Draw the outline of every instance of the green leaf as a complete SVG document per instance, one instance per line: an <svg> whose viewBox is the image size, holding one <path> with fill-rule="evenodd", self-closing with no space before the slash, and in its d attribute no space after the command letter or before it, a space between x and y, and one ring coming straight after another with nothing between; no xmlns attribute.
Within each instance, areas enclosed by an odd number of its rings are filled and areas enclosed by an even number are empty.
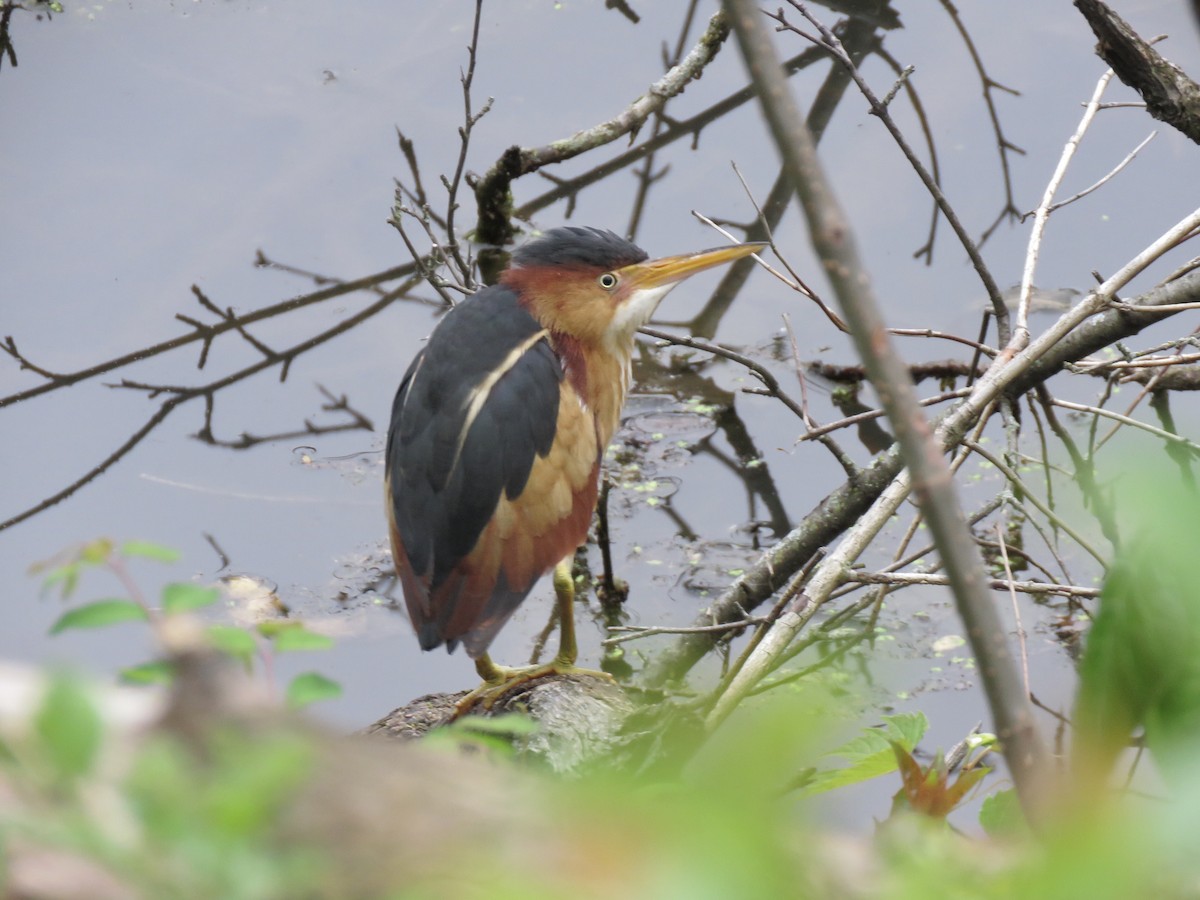
<svg viewBox="0 0 1200 900"><path fill-rule="evenodd" d="M174 668L172 664L166 661L153 661L122 669L120 673L121 679L127 683L136 685L165 684L170 683L174 676Z"/></svg>
<svg viewBox="0 0 1200 900"><path fill-rule="evenodd" d="M252 634L240 628L222 625L213 625L206 630L210 639L217 648L231 656L249 664L258 648L257 644Z"/></svg>
<svg viewBox="0 0 1200 900"><path fill-rule="evenodd" d="M898 767L894 753L890 747L873 754L864 756L850 766L838 769L822 770L815 773L801 791L806 795L812 795L826 792L841 787L862 782L895 771Z"/></svg>
<svg viewBox="0 0 1200 900"><path fill-rule="evenodd" d="M307 672L296 676L287 687L287 702L290 708L296 709L320 700L335 698L342 694L342 689L339 684L315 672Z"/></svg>
<svg viewBox="0 0 1200 900"><path fill-rule="evenodd" d="M911 752L928 729L928 721L922 712L884 717L884 728L872 728L826 755L847 759L852 765L842 768L817 771L801 790L808 795L822 793L840 787L861 782L895 771L898 765L892 742Z"/></svg>
<svg viewBox="0 0 1200 900"><path fill-rule="evenodd" d="M925 735L929 727L928 718L921 712L884 717L891 739L902 745L905 749L911 752Z"/></svg>
<svg viewBox="0 0 1200 900"><path fill-rule="evenodd" d="M1029 830L1014 789L1005 789L992 794L985 798L981 806L979 816L980 824L989 835L994 838L1010 837L1028 834Z"/></svg>
<svg viewBox="0 0 1200 900"><path fill-rule="evenodd" d="M163 590L162 599L165 612L170 615L182 613L207 606L216 602L219 597L219 591L215 588L186 583L173 583L167 585Z"/></svg>
<svg viewBox="0 0 1200 900"><path fill-rule="evenodd" d="M56 584L61 583L60 597L67 600L73 593L77 586L81 567L79 563L73 562L56 568L47 574L42 583L42 591L47 592ZM35 567L32 571L41 571Z"/></svg>
<svg viewBox="0 0 1200 900"><path fill-rule="evenodd" d="M281 629L270 629L273 634L259 626L260 632L265 634L272 639L274 648L279 652L303 650L322 650L332 648L334 641L327 636L308 631L299 623L293 623L293 627Z"/></svg>
<svg viewBox="0 0 1200 900"><path fill-rule="evenodd" d="M865 729L862 734L825 755L846 758L850 763L873 757L882 751L892 754L891 742L899 743L907 752L912 750L928 730L928 721L922 712L884 717L884 726Z"/></svg>
<svg viewBox="0 0 1200 900"><path fill-rule="evenodd" d="M67 611L61 615L50 629L50 634L57 634L70 629L86 629L103 627L124 621L148 619L145 608L129 600L113 598L96 601Z"/></svg>
<svg viewBox="0 0 1200 900"><path fill-rule="evenodd" d="M128 557L149 559L168 563L178 561L181 555L177 549L151 542L134 540L123 543L120 549L121 554Z"/></svg>
<svg viewBox="0 0 1200 900"><path fill-rule="evenodd" d="M101 718L91 699L87 696L80 681L59 673L52 678L34 722L35 730L43 745L44 757L61 777L73 779L90 772L100 746L103 731Z"/></svg>

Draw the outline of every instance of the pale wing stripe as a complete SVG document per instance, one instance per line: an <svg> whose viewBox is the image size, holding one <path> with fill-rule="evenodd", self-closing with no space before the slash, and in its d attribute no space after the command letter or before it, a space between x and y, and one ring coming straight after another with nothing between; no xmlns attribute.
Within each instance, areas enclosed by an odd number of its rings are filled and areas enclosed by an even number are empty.
<svg viewBox="0 0 1200 900"><path fill-rule="evenodd" d="M455 451L448 477L452 477L456 469L470 429L497 382L516 365L523 355L544 338L548 336L548 331L544 329L535 333L513 349L503 361L487 375L485 379L469 394L466 400L466 414L456 444Z"/></svg>
<svg viewBox="0 0 1200 900"><path fill-rule="evenodd" d="M425 354L422 350L417 359L416 364L408 383L408 387L405 393L405 396L398 414L402 415L413 393L413 388L425 361Z"/></svg>

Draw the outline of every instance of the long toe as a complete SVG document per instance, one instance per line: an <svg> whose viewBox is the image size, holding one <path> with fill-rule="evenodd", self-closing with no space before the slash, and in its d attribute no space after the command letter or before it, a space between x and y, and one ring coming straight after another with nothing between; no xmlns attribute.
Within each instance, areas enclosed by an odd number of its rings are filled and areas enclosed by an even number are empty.
<svg viewBox="0 0 1200 900"><path fill-rule="evenodd" d="M456 702L455 720L467 714L488 714L495 705L516 690L534 681L549 677L592 677L615 683L612 676L604 672L564 664L560 659L546 664L515 668L492 666L493 676Z"/></svg>

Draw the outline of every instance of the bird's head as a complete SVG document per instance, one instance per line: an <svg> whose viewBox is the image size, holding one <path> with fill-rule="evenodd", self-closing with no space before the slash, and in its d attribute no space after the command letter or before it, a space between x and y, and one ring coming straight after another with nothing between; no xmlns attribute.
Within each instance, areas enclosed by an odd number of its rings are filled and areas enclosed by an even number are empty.
<svg viewBox="0 0 1200 900"><path fill-rule="evenodd" d="M500 282L517 291L526 307L547 329L569 335L582 343L628 356L635 331L647 322L664 296L689 275L759 252L766 244L748 243L650 260L645 250L609 231L582 227L567 227L554 229L514 251L510 267L501 275Z"/></svg>

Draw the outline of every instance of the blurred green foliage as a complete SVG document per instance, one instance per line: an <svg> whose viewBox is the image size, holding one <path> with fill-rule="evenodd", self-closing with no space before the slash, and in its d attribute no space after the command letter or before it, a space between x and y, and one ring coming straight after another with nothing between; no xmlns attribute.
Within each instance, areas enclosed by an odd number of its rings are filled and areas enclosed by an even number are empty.
<svg viewBox="0 0 1200 900"><path fill-rule="evenodd" d="M141 834L140 846L123 867L152 896L177 896L182 884L187 896L242 898L302 896L322 867L319 847L282 847L276 839L277 825L293 795L311 775L315 751L310 741L297 734L281 730L252 737L232 731L208 735L204 764L199 764L193 751L167 735L157 738L142 748L125 783L125 798Z"/></svg>
<svg viewBox="0 0 1200 900"><path fill-rule="evenodd" d="M91 690L78 679L61 674L50 679L30 733L5 745L9 752L0 756L0 796L12 792L0 802L0 851L38 846L59 851L58 865L77 857L101 871L132 890L131 896L253 898L301 896L320 866L320 848L299 849L277 846L274 839L280 814L304 779L310 778L313 749L308 740L287 731L249 736L230 731L209 734L203 762L171 734L157 734L116 765L104 759L108 737ZM110 770L122 773L113 784Z"/></svg>
<svg viewBox="0 0 1200 900"><path fill-rule="evenodd" d="M1035 835L1024 822L1014 793L984 778L988 735L968 749L965 775L948 772L939 755L920 765L915 754L930 725L921 713L895 715L828 750L829 736L842 729L834 700L812 686L747 702L696 752L689 742L682 774L667 780L603 770L569 782L520 765L508 741L537 727L523 717L461 722L415 749L388 745L382 769L364 763L366 744L329 735L281 714L278 720L222 726L188 738L157 730L133 740L105 722L93 688L64 673L50 677L27 729L0 730L0 896L12 861L31 848L49 848L94 867L136 896L204 898L383 897L804 897L963 898L1193 896L1200 877L1193 836L1200 832L1200 779L1195 776L1200 632L1194 558L1200 515L1186 502L1144 490L1145 514L1114 562L1086 652L1076 713L1075 771L1063 771L1064 782L1112 766L1139 726L1167 777L1170 792L1151 801L1115 798L1075 816L1068 804L1057 826ZM72 606L54 627L57 632L196 613L218 601L212 588L171 585L154 608L134 596ZM820 798L873 778L889 778L901 800L874 835L848 833L821 823ZM329 641L286 619L246 629L212 624L204 631L214 645L247 667L263 651L321 650ZM134 556L170 562L171 554L153 545L94 542L44 567L48 584L71 596L89 567L115 569ZM974 790L985 790L979 817L983 832L972 838L945 826L944 815ZM338 689L318 673L303 673L290 686L286 704L299 707ZM154 663L125 670L151 681L163 674Z"/></svg>
<svg viewBox="0 0 1200 900"><path fill-rule="evenodd" d="M51 627L51 634L107 627L128 621L144 621L158 627L166 618L194 613L216 605L222 598L221 590L211 586L180 582L164 585L159 606L152 605L137 592L127 567L131 559L170 563L179 560L178 551L152 542L137 540L118 544L107 538L101 538L67 549L49 560L33 565L31 572L43 575L43 591L57 589L65 601L72 599L83 574L90 569L108 569L130 590L131 597L108 598L75 605L65 611ZM248 627L214 624L207 626L206 636L213 646L252 669L256 657L264 654L328 649L334 644L329 637L309 631L301 621L267 619ZM288 705L295 708L341 695L339 684L314 671L296 675L284 691ZM171 665L163 661L151 661L122 670L123 679L134 684L167 683L171 679Z"/></svg>
<svg viewBox="0 0 1200 900"><path fill-rule="evenodd" d="M1156 480L1127 486L1131 500L1124 505L1122 518L1128 536L1110 568L1080 667L1080 682L1073 719L1074 730L1073 759L1077 775L1088 782L1083 790L1095 791L1109 774L1136 730L1142 728L1148 748L1165 775L1179 782L1200 779L1200 497L1179 490L1179 481Z"/></svg>

